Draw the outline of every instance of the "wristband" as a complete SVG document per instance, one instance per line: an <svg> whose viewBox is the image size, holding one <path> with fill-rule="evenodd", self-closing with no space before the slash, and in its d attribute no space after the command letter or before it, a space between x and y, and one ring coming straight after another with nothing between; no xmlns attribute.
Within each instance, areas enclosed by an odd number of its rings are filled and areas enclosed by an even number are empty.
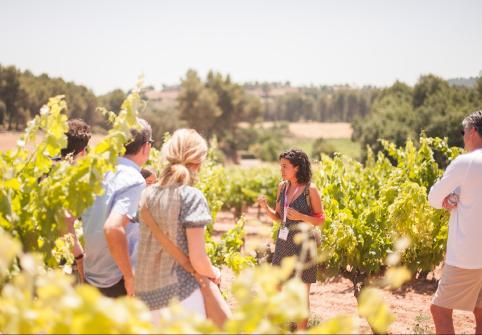
<svg viewBox="0 0 482 335"><path fill-rule="evenodd" d="M74 258L77 262L78 261L83 259L85 254L83 253L80 254L76 256L74 256Z"/></svg>
<svg viewBox="0 0 482 335"><path fill-rule="evenodd" d="M323 219L325 219L325 217L324 213L315 213L311 216L318 218Z"/></svg>

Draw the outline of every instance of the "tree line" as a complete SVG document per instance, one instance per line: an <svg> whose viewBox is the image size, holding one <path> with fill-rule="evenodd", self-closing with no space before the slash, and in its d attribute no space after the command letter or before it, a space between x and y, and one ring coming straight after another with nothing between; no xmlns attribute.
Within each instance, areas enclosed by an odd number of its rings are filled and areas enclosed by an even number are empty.
<svg viewBox="0 0 482 335"><path fill-rule="evenodd" d="M354 88L347 85L340 86L320 86L302 87L286 94L280 95L270 98L269 87L266 91L263 119L267 121L291 121L289 122L304 121L335 122L351 122L357 117L363 117L369 114L371 105L379 90L374 87L367 86L359 88Z"/></svg>
<svg viewBox="0 0 482 335"><path fill-rule="evenodd" d="M182 124L186 121L197 125L202 133L208 136L213 135L224 137L229 131L235 131L234 124L241 121L255 122L260 121L294 121L307 120L327 122L341 121L350 122L357 116L365 116L369 113L371 105L379 90L373 87L353 88L347 86L291 87L290 83L247 83L242 85L233 82L230 76L211 71L203 81L195 70L188 70L179 87L179 94L176 106L163 107L148 105L145 111L148 118L159 117L168 124L168 128ZM87 87L43 74L37 76L28 70L22 71L13 66L0 66L0 125L9 130L22 130L29 120L39 113L40 109L51 96L65 95L69 107L68 116L81 118L90 124L102 128L107 126L100 114L95 111L97 107L104 107L115 112L119 109L128 92L117 89L98 97Z"/></svg>
<svg viewBox="0 0 482 335"><path fill-rule="evenodd" d="M235 160L239 150L254 150L256 155L265 159L276 159L277 152L282 149L281 137L289 135L285 122L308 121L335 122L351 122L354 130L352 139L361 143L364 153L368 144L376 152L383 149L378 139L387 139L401 146L409 137L416 142L422 132L431 137L448 137L450 145L463 146L462 139L459 134L461 121L465 115L482 107L482 78L475 79L475 86L457 85L433 75L422 75L413 87L398 81L391 86L383 89L367 86L356 89L347 85L331 86L292 87L289 82L277 83L258 82L241 84L234 82L229 75L211 71L203 78L193 69L186 72L177 90L177 97L171 105L148 103L140 115L153 126L153 136L159 146L165 132L171 132L180 127L193 127L208 138L216 137L220 148L227 156ZM35 77L30 71L21 71L13 66L0 65L0 129L21 130L36 115L51 96L65 95L70 118L82 118L98 132L105 131L109 125L96 107L103 107L117 113L128 92L117 89L98 97L87 87L43 74ZM274 121L279 125L269 129L240 127L241 121L253 124L262 121ZM147 100L146 92L154 87L146 87L142 93Z"/></svg>
<svg viewBox="0 0 482 335"><path fill-rule="evenodd" d="M93 126L97 126L97 129L107 129L107 124L101 114L96 111L97 106L103 106L110 110L117 111L127 95L121 90L115 90L105 95L97 96L89 89L85 86L66 81L61 78L54 78L44 74L37 76L28 70L22 71L13 66L2 66L0 63L0 127L9 130L21 130L25 128L28 121L40 112L41 107L47 103L49 98L58 95L64 95L68 106L68 114L70 118L81 118L89 124Z"/></svg>
<svg viewBox="0 0 482 335"><path fill-rule="evenodd" d="M413 87L398 81L391 86L380 91L372 104L370 113L365 117L355 119L352 124L354 130L352 138L361 143L365 157L367 144L376 152L382 150L382 145L379 139L385 139L393 142L400 147L409 139L416 141L422 133L430 137L448 137L448 145L463 147L463 138L460 133L461 129L461 122L465 116L476 110L482 109L482 77L478 78L473 87L457 85L450 85L448 81L434 75L430 74L421 76L418 81Z"/></svg>

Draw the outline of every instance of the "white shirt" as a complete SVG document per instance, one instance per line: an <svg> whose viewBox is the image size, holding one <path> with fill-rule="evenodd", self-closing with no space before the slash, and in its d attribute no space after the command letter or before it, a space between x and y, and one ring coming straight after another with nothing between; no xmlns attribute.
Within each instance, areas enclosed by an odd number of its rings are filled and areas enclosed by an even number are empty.
<svg viewBox="0 0 482 335"><path fill-rule="evenodd" d="M428 196L429 203L435 208L442 208L443 199L452 192L458 193L459 197L457 208L453 209L450 216L446 258L446 264L466 269L478 269L482 268L482 149L478 149L468 153L460 155L448 166L441 179L432 186Z"/></svg>

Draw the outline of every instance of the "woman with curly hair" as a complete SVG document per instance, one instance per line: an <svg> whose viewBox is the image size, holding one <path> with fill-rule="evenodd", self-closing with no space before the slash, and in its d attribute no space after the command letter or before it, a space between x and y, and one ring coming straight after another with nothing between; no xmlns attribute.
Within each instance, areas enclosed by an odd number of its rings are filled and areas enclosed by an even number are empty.
<svg viewBox="0 0 482 335"><path fill-rule="evenodd" d="M310 162L307 155L302 150L292 149L279 155L280 168L283 181L278 185L276 205L274 209L269 206L264 196L260 196L259 203L273 221L281 221L272 264L279 266L285 257L296 256L303 265L303 271L301 271L301 279L306 285L308 306L309 304L309 293L311 284L316 282L317 267L312 261L316 259L316 255L306 253L306 250L312 250L307 243L314 245L314 235L309 233L310 239L295 244L294 237L299 231L297 225L302 222L317 226L323 225L325 219L320 195L316 187L311 181L312 174ZM306 329L308 320L307 319L297 326L301 329Z"/></svg>

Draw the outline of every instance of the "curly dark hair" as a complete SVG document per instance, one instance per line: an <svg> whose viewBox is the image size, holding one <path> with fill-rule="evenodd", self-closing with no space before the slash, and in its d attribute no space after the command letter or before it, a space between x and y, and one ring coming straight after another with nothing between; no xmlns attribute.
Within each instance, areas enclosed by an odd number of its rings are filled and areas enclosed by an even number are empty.
<svg viewBox="0 0 482 335"><path fill-rule="evenodd" d="M285 152L284 152L279 155L279 159L285 159L289 161L293 166L298 167L298 170L296 174L297 182L302 184L306 184L310 182L312 177L311 164L308 157L306 153L301 150L297 149L291 149Z"/></svg>
<svg viewBox="0 0 482 335"><path fill-rule="evenodd" d="M61 155L64 159L68 155L76 155L86 148L91 137L91 133L90 126L81 119L72 119L68 121L68 130L66 134L67 138L67 147L62 149L61 150Z"/></svg>

